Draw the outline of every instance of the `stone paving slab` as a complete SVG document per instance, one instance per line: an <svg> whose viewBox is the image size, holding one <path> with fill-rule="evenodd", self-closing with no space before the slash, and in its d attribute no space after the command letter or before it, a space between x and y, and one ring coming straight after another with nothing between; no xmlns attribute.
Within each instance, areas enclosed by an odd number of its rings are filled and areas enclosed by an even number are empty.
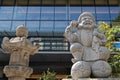
<svg viewBox="0 0 120 80"><path fill-rule="evenodd" d="M84 78L80 79L76 79L79 80L120 80L120 78L91 78L93 79L89 78ZM75 80L73 79L61 79L64 80Z"/></svg>

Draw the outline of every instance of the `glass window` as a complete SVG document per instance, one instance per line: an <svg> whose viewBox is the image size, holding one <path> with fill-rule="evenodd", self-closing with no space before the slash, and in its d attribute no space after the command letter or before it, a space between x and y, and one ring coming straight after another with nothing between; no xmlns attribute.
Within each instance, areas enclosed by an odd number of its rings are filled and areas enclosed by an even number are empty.
<svg viewBox="0 0 120 80"><path fill-rule="evenodd" d="M110 20L109 9L108 7L96 7L97 19L98 20Z"/></svg>
<svg viewBox="0 0 120 80"><path fill-rule="evenodd" d="M55 21L55 27L54 31L64 31L68 24L68 21Z"/></svg>
<svg viewBox="0 0 120 80"><path fill-rule="evenodd" d="M0 6L2 2L1 0L0 0Z"/></svg>
<svg viewBox="0 0 120 80"><path fill-rule="evenodd" d="M39 21L27 21L26 23L26 27L27 27L29 31L39 31Z"/></svg>
<svg viewBox="0 0 120 80"><path fill-rule="evenodd" d="M11 20L12 18L13 11L13 7L0 7L0 20Z"/></svg>
<svg viewBox="0 0 120 80"><path fill-rule="evenodd" d="M82 7L82 12L89 12L93 14L96 20L95 9L95 7L87 6L89 7Z"/></svg>
<svg viewBox="0 0 120 80"><path fill-rule="evenodd" d="M18 26L20 25L24 25L25 27L25 21L13 21L12 24L12 31L15 31Z"/></svg>
<svg viewBox="0 0 120 80"><path fill-rule="evenodd" d="M55 0L55 5L58 6L63 6L67 5L67 0Z"/></svg>
<svg viewBox="0 0 120 80"><path fill-rule="evenodd" d="M41 20L54 20L54 7L42 7L41 12Z"/></svg>
<svg viewBox="0 0 120 80"><path fill-rule="evenodd" d="M80 6L81 4L81 0L69 0L69 5L72 6Z"/></svg>
<svg viewBox="0 0 120 80"><path fill-rule="evenodd" d="M95 7L87 6L89 7L82 7L82 12L86 12L95 13Z"/></svg>
<svg viewBox="0 0 120 80"><path fill-rule="evenodd" d="M16 20L25 20L26 19L26 15L27 7L15 7L14 10L14 14L13 19Z"/></svg>
<svg viewBox="0 0 120 80"><path fill-rule="evenodd" d="M11 21L0 21L0 31L10 31L11 25Z"/></svg>
<svg viewBox="0 0 120 80"><path fill-rule="evenodd" d="M81 7L69 7L69 20L77 20L79 16L81 13Z"/></svg>
<svg viewBox="0 0 120 80"><path fill-rule="evenodd" d="M55 20L68 20L67 11L67 7L55 7Z"/></svg>
<svg viewBox="0 0 120 80"><path fill-rule="evenodd" d="M118 3L118 0L109 0L109 4L110 6L114 6L118 5L119 1Z"/></svg>
<svg viewBox="0 0 120 80"><path fill-rule="evenodd" d="M94 5L94 0L82 0L82 5Z"/></svg>
<svg viewBox="0 0 120 80"><path fill-rule="evenodd" d="M115 20L119 14L120 12L120 7L110 7L110 10L111 20Z"/></svg>
<svg viewBox="0 0 120 80"><path fill-rule="evenodd" d="M14 0L3 0L2 5L7 6L13 6L14 4Z"/></svg>
<svg viewBox="0 0 120 80"><path fill-rule="evenodd" d="M29 4L27 5L32 6L40 6L41 4L41 0L29 0Z"/></svg>
<svg viewBox="0 0 120 80"><path fill-rule="evenodd" d="M40 7L36 6L38 7L28 7L27 20L40 20Z"/></svg>
<svg viewBox="0 0 120 80"><path fill-rule="evenodd" d="M95 5L98 6L107 6L108 5L108 1L106 0L95 0Z"/></svg>
<svg viewBox="0 0 120 80"><path fill-rule="evenodd" d="M52 31L53 29L53 21L41 21L41 23L40 30L45 31Z"/></svg>
<svg viewBox="0 0 120 80"><path fill-rule="evenodd" d="M54 6L54 0L42 0L42 5L47 6Z"/></svg>
<svg viewBox="0 0 120 80"><path fill-rule="evenodd" d="M16 0L16 6L26 6L28 4L28 0Z"/></svg>

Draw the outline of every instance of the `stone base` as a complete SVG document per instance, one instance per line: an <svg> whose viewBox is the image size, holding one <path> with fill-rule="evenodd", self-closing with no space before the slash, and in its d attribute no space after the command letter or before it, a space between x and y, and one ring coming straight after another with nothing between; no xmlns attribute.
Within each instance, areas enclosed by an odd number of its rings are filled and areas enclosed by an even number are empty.
<svg viewBox="0 0 120 80"><path fill-rule="evenodd" d="M27 80L23 77L9 77L8 80Z"/></svg>
<svg viewBox="0 0 120 80"><path fill-rule="evenodd" d="M76 79L79 80L120 80L120 78L83 78L81 79ZM61 79L64 80L75 80L70 78L68 79Z"/></svg>

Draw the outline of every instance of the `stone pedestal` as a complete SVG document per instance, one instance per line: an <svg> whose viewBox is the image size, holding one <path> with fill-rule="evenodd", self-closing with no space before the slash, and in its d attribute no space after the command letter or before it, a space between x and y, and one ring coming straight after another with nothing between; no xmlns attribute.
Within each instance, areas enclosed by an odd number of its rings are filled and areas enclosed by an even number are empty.
<svg viewBox="0 0 120 80"><path fill-rule="evenodd" d="M28 41L27 36L28 32L26 28L27 27L22 26L18 26L16 33L16 35L17 37L9 39L10 38L6 38L8 37L3 38L2 48L6 51L10 53L10 58L9 65L5 66L3 71L8 78L8 80L25 80L25 78L27 78L33 73L33 69L29 67L29 57L30 55L34 55L39 49L39 46L35 45L32 45L32 43Z"/></svg>
<svg viewBox="0 0 120 80"><path fill-rule="evenodd" d="M27 78L33 73L33 69L29 67L24 66L20 66L12 65L11 66L9 65L7 66L5 66L4 69L4 73L5 73L8 78L9 76L9 79L7 80L25 80L25 78Z"/></svg>

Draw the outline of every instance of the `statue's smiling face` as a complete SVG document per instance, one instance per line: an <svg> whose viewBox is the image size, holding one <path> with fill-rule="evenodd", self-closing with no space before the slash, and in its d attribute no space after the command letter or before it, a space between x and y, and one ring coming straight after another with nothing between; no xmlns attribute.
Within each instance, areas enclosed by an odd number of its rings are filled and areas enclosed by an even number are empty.
<svg viewBox="0 0 120 80"><path fill-rule="evenodd" d="M81 18L81 23L83 27L83 28L87 28L90 29L95 27L95 23L92 17L88 16L85 16Z"/></svg>

